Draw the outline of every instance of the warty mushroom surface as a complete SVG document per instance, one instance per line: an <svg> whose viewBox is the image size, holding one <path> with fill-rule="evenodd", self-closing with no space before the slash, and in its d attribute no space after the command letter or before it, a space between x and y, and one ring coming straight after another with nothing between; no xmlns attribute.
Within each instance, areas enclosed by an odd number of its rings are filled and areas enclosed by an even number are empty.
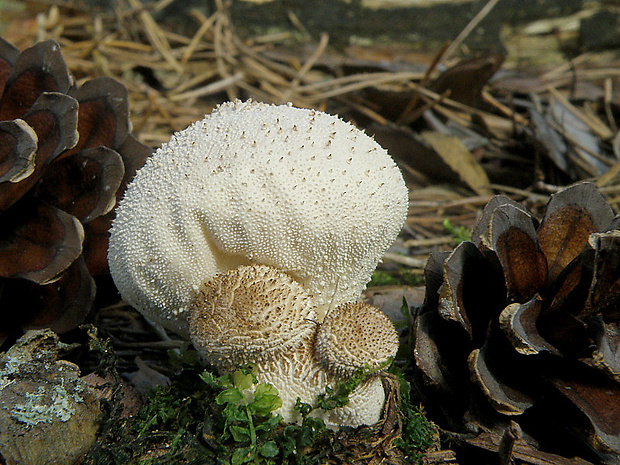
<svg viewBox="0 0 620 465"><path fill-rule="evenodd" d="M234 101L221 105L212 114L177 133L153 155L135 177L117 211L117 217L112 227L108 259L112 276L124 299L151 320L184 336L188 336L187 313L202 283L214 276L243 265L268 265L287 273L303 286L311 297L320 322L329 306L358 300L381 257L397 236L406 218L408 203L407 190L399 169L384 149L360 130L336 117L318 111L259 103Z"/></svg>
<svg viewBox="0 0 620 465"><path fill-rule="evenodd" d="M315 409L311 415L322 418L328 428L337 429L342 426L355 427L379 422L385 403L385 392L382 381L376 371L386 367L396 354L398 347L398 335L390 320L379 309L363 303L342 305L329 311L323 323L317 322L306 291L288 275L269 266L242 266L217 276L203 284L190 312L189 327L192 343L203 359L213 365L221 373L231 372L238 366L253 365L258 382L271 384L277 389L282 405L277 411L287 423L301 422L302 417L295 407L297 399L309 404L316 403L318 396L325 393L326 386L334 387L340 382L344 382L359 369L367 368L374 370L349 396L347 405L330 410ZM335 350L344 350L338 339L349 346L345 357L334 357Z"/></svg>

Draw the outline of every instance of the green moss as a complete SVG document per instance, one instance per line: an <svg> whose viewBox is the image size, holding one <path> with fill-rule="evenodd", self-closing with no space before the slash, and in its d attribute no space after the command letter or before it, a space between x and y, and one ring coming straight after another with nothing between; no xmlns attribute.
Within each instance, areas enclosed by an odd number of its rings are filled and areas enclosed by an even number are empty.
<svg viewBox="0 0 620 465"><path fill-rule="evenodd" d="M392 286L416 286L422 284L424 277L420 274L416 274L407 268L400 268L389 272L381 270L375 270L369 283L368 282L368 287Z"/></svg>
<svg viewBox="0 0 620 465"><path fill-rule="evenodd" d="M122 418L115 406L120 404L118 399L110 401L109 420L105 424L96 447L90 452L85 463L92 464L133 464L140 465L184 463L233 465L249 463L269 465L274 464L307 465L330 463L347 463L352 454L347 445L347 438L359 438L360 430L349 428L336 432L327 429L322 420L309 414L314 410L337 408L348 403L348 395L369 374L362 370L345 383L326 388L326 392L312 406L298 400L296 407L303 419L300 425L289 425L281 422L281 417L272 413L282 405L278 391L271 385L258 382L250 366L219 377L198 364L195 352L187 349L175 356L176 363L185 359L182 371L168 387L160 387L154 390L133 422ZM426 422L419 409L412 406L403 402L406 434L399 446L406 453L416 458L427 446ZM408 397L408 384L403 381L402 392Z"/></svg>
<svg viewBox="0 0 620 465"><path fill-rule="evenodd" d="M471 231L466 228L462 226L456 226L451 223L449 219L445 218L442 225L445 231L453 237L455 242L458 244L462 242L471 240Z"/></svg>
<svg viewBox="0 0 620 465"><path fill-rule="evenodd" d="M401 372L394 366L390 371L399 377L400 381L401 403L401 411L403 415L403 425L402 438L397 440L397 445L405 455L408 463L421 463L424 456L424 452L434 446L438 440L438 430L436 426L427 419L421 406L415 405L412 401L412 392L410 383L405 380Z"/></svg>

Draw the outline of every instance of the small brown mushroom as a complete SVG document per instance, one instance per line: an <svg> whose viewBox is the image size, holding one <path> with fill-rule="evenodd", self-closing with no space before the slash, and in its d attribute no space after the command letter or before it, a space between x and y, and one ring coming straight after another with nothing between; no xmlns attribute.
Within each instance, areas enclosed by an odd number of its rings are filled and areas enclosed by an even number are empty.
<svg viewBox="0 0 620 465"><path fill-rule="evenodd" d="M316 355L326 369L338 376L343 377L350 376L360 369L368 369L372 371L385 368L396 355L399 345L399 337L390 319L379 309L363 302L353 302L343 304L329 311L324 320L318 329L316 343Z"/></svg>
<svg viewBox="0 0 620 465"><path fill-rule="evenodd" d="M315 329L316 319L311 298L303 288L287 274L266 266L242 266L209 281L202 286L190 312L191 339L201 356L220 370L227 371L240 365L267 360L281 356L288 356L306 341L312 340Z"/></svg>

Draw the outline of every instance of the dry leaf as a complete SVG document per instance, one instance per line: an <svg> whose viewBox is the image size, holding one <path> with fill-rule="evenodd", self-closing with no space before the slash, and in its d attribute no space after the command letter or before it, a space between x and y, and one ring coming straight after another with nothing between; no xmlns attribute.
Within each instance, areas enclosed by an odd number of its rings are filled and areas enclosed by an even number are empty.
<svg viewBox="0 0 620 465"><path fill-rule="evenodd" d="M490 183L486 173L471 153L457 137L447 135L432 131L424 131L421 135L422 139L428 143L441 157L445 163L455 171L463 182L479 195L492 195L492 191L487 187Z"/></svg>

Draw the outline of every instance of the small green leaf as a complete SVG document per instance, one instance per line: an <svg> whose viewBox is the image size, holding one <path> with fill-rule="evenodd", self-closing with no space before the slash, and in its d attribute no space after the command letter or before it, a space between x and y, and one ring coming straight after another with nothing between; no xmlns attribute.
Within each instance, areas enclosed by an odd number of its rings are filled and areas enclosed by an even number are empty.
<svg viewBox="0 0 620 465"><path fill-rule="evenodd" d="M244 447L238 448L233 452L231 459L231 465L237 465L247 463L255 459L255 448L251 447Z"/></svg>
<svg viewBox="0 0 620 465"><path fill-rule="evenodd" d="M260 423L255 426L255 430L258 432L265 431L270 432L274 430L280 424L282 420L282 415L270 415L268 419Z"/></svg>
<svg viewBox="0 0 620 465"><path fill-rule="evenodd" d="M171 450L176 450L180 444L184 434L185 434L185 430L182 428L180 428L172 439L170 445Z"/></svg>
<svg viewBox="0 0 620 465"><path fill-rule="evenodd" d="M215 400L218 405L222 405L226 403L230 404L234 404L236 405L241 403L244 398L243 394L241 393L239 389L235 388L229 388L221 392L216 396Z"/></svg>
<svg viewBox="0 0 620 465"><path fill-rule="evenodd" d="M199 375L200 379L204 382L211 387L217 388L221 386L216 377L210 372L205 370L202 374Z"/></svg>
<svg viewBox="0 0 620 465"><path fill-rule="evenodd" d="M258 453L264 457L273 457L277 456L279 452L279 448L278 447L274 441L269 441L261 445L258 449Z"/></svg>
<svg viewBox="0 0 620 465"><path fill-rule="evenodd" d="M254 399L248 406L253 413L264 416L282 406L282 401L276 388L268 383L262 383L257 386L254 395Z"/></svg>
<svg viewBox="0 0 620 465"><path fill-rule="evenodd" d="M267 395L272 395L279 396L279 391L272 385L268 383L259 383L255 391L255 397L259 397Z"/></svg>
<svg viewBox="0 0 620 465"><path fill-rule="evenodd" d="M235 421L239 421L243 422L247 421L247 412L245 406L241 404L236 404L230 403L225 406L224 412L224 416L226 419L226 425L230 424Z"/></svg>
<svg viewBox="0 0 620 465"><path fill-rule="evenodd" d="M240 390L248 389L254 384L256 383L256 377L251 373L245 373L241 370L237 369L232 375L233 385Z"/></svg>
<svg viewBox="0 0 620 465"><path fill-rule="evenodd" d="M170 350L166 352L172 365L177 367L200 366L200 358L197 351L190 348L190 344L187 340L178 350Z"/></svg>
<svg viewBox="0 0 620 465"><path fill-rule="evenodd" d="M237 442L250 442L250 432L248 428L243 427L235 425L230 425L229 429L233 438Z"/></svg>
<svg viewBox="0 0 620 465"><path fill-rule="evenodd" d="M226 374L219 376L217 379L217 383L219 383L220 387L229 387L233 386L233 384L231 378L231 374Z"/></svg>
<svg viewBox="0 0 620 465"><path fill-rule="evenodd" d="M451 235L456 243L458 243L471 240L471 232L463 226L458 226L452 225L448 218L444 218L443 223L443 227L446 232Z"/></svg>
<svg viewBox="0 0 620 465"><path fill-rule="evenodd" d="M408 320L411 320L411 315L408 303L406 297L403 295L401 303L400 312L403 317Z"/></svg>
<svg viewBox="0 0 620 465"><path fill-rule="evenodd" d="M304 418L298 439L298 443L300 447L311 447L315 440L320 434L326 430L325 424L322 419L308 416Z"/></svg>
<svg viewBox="0 0 620 465"><path fill-rule="evenodd" d="M298 397L297 396L296 402L294 408L297 411L303 416L301 417L306 417L313 409L312 405L302 402L300 398Z"/></svg>
<svg viewBox="0 0 620 465"><path fill-rule="evenodd" d="M296 438L299 434L300 428L298 425L290 425L285 427L282 433L277 437L281 450L282 458L286 458L292 456L296 454L296 445L297 447Z"/></svg>

